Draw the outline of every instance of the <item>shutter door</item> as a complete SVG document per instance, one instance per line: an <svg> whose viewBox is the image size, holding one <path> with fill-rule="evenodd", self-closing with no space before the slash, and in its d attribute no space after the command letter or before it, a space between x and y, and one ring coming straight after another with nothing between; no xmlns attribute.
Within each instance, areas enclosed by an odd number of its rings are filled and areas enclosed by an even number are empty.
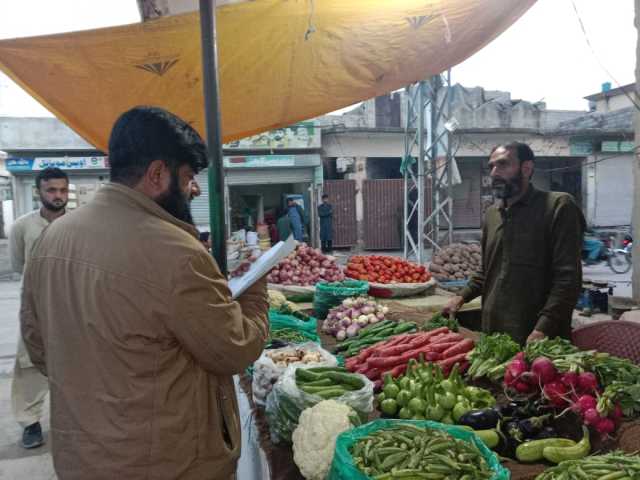
<svg viewBox="0 0 640 480"><path fill-rule="evenodd" d="M292 168L264 169L235 169L237 170L227 169L226 174L226 181L228 185L245 185L278 184L307 183L313 182L314 172L314 168Z"/></svg>
<svg viewBox="0 0 640 480"><path fill-rule="evenodd" d="M201 195L193 200L191 203L191 210L194 221L197 226L201 227L205 230L209 230L209 190L207 169L205 169L196 176L196 178L201 190Z"/></svg>

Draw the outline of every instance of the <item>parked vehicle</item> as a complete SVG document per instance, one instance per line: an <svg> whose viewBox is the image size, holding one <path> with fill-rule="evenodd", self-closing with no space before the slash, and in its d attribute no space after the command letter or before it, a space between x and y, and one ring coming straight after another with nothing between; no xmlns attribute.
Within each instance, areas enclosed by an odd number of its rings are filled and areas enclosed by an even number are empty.
<svg viewBox="0 0 640 480"><path fill-rule="evenodd" d="M630 235L625 235L621 248L614 248L615 237L600 239L602 243L599 255L598 260L594 262L589 260L589 250L583 247L582 254L582 260L587 265L594 265L602 262L606 262L613 272L619 274L627 273L631 269L632 263L631 255L632 249L632 239Z"/></svg>

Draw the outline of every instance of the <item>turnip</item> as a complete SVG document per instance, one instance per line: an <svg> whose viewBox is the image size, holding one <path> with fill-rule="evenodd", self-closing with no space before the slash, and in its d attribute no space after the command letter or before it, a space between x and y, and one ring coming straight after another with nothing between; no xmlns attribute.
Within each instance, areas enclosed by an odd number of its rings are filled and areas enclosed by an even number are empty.
<svg viewBox="0 0 640 480"><path fill-rule="evenodd" d="M346 330L346 334L349 338L353 337L357 335L360 327L356 324L351 324Z"/></svg>
<svg viewBox="0 0 640 480"><path fill-rule="evenodd" d="M347 335L346 330L342 329L336 333L336 338L338 341L342 341L346 339Z"/></svg>
<svg viewBox="0 0 640 480"><path fill-rule="evenodd" d="M361 310L362 314L367 315L371 314L374 312L374 308L370 307L372 306L366 305L368 306L364 306Z"/></svg>
<svg viewBox="0 0 640 480"><path fill-rule="evenodd" d="M546 357L541 356L535 359L531 366L531 372L537 384L541 385L545 385L555 380L557 376L557 370L551 360Z"/></svg>
<svg viewBox="0 0 640 480"><path fill-rule="evenodd" d="M578 386L581 391L586 393L589 392L593 392L595 393L598 389L598 384L596 375L590 372L582 372L578 377Z"/></svg>
<svg viewBox="0 0 640 480"><path fill-rule="evenodd" d="M385 317L383 312L379 312L375 314L376 317L379 321L384 320Z"/></svg>
<svg viewBox="0 0 640 480"><path fill-rule="evenodd" d="M340 322L340 324L341 326L346 328L352 325L352 319L351 319L347 317L343 317L343 318Z"/></svg>

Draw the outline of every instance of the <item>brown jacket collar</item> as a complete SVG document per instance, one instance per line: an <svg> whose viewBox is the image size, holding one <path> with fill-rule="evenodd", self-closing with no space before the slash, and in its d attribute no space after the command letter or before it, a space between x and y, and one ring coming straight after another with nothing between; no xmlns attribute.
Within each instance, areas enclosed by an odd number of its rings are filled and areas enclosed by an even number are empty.
<svg viewBox="0 0 640 480"><path fill-rule="evenodd" d="M144 194L122 184L110 182L102 187L96 194L97 197L104 197L108 202L118 198L127 203L133 204L137 207L168 222L169 222L190 234L197 239L198 237L198 230L193 226L176 218L165 210L153 200Z"/></svg>

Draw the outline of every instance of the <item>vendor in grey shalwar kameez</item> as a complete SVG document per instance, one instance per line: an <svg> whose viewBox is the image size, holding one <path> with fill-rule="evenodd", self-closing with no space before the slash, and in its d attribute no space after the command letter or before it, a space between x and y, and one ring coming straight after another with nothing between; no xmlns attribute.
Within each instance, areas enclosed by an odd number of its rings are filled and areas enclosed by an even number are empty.
<svg viewBox="0 0 640 480"><path fill-rule="evenodd" d="M320 232L321 248L324 253L328 253L332 251L333 229L333 207L328 201L329 196L326 194L322 194L322 202L318 207L318 215L320 219Z"/></svg>

